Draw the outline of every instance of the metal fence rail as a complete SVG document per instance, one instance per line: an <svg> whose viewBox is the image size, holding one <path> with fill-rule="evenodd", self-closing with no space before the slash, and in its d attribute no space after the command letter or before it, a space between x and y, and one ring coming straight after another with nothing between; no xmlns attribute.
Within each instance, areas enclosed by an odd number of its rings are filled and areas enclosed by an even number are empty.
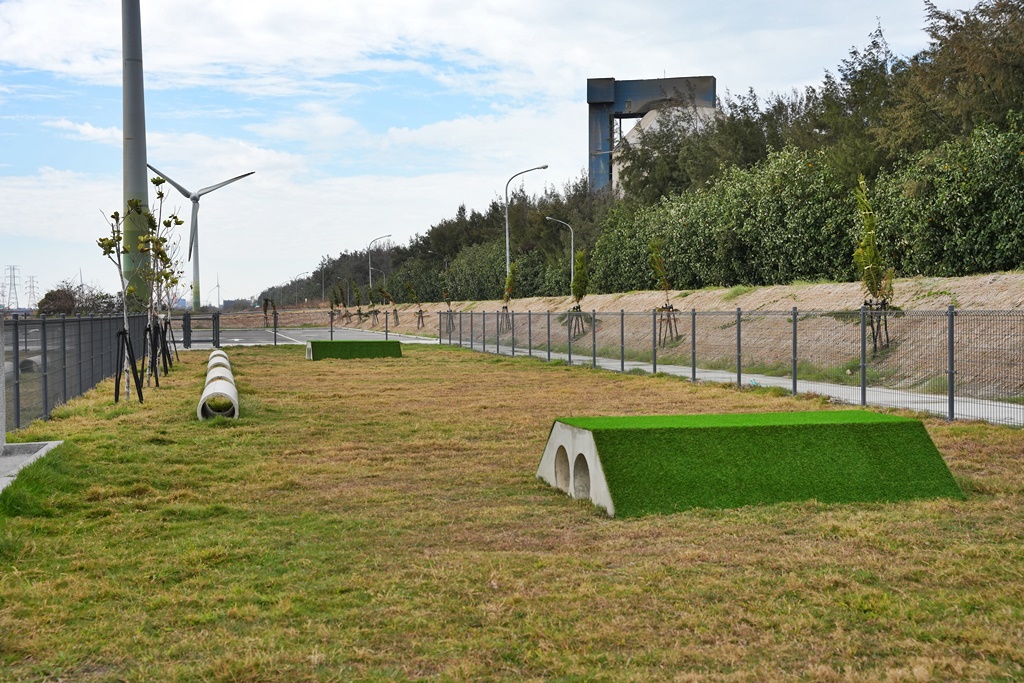
<svg viewBox="0 0 1024 683"><path fill-rule="evenodd" d="M470 311L438 314L438 342L492 353L532 356L621 371L663 372L703 380L781 387L794 393L814 392L853 404L883 406L930 412L951 419L979 419L1024 427L1024 311L957 311L952 307L944 311L818 311L814 310L742 311L652 310L644 313L581 311L553 312Z"/></svg>
<svg viewBox="0 0 1024 683"><path fill-rule="evenodd" d="M52 408L86 392L104 379L114 374L118 344L117 333L123 326L123 317L106 317L84 316L49 318L43 315L37 318L16 315L3 319L4 326L7 426L17 429L35 419L48 419ZM146 315L129 316L130 335L137 359L141 357Z"/></svg>

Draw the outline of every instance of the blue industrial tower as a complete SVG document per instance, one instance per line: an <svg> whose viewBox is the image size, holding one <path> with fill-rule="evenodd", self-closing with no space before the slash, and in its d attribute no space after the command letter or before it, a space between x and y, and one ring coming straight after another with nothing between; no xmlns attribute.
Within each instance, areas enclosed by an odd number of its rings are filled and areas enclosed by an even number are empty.
<svg viewBox="0 0 1024 683"><path fill-rule="evenodd" d="M640 118L650 111L671 106L691 106L700 109L713 109L716 105L716 79L712 76L617 81L613 78L587 79L587 100L589 107L589 181L592 190L600 190L610 186L612 181L612 159L614 123L615 119Z"/></svg>

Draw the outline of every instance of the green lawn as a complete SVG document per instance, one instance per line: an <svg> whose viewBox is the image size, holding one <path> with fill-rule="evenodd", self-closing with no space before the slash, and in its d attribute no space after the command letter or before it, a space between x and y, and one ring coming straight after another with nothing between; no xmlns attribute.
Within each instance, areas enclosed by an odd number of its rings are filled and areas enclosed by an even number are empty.
<svg viewBox="0 0 1024 683"><path fill-rule="evenodd" d="M623 375L436 346L406 346L402 358L306 362L302 346L228 349L241 397L241 419L196 422L195 410L205 374L206 354L191 353L139 404L113 404L110 382L11 438L67 442L0 494L0 680L75 681L306 681L459 680L648 681L1006 681L1024 678L1024 469L1024 432L1001 427L924 422L968 499L844 504L804 502L612 520L584 501L573 501L533 476L555 417L809 410L827 408L820 398L794 399L764 391L693 385L672 377Z"/></svg>

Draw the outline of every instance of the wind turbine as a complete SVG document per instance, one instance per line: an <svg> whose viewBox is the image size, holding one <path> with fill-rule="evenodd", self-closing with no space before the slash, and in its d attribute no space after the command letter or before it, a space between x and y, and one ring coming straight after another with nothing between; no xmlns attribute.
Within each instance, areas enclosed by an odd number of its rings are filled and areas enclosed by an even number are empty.
<svg viewBox="0 0 1024 683"><path fill-rule="evenodd" d="M200 307L199 245L198 232L198 221L199 201L202 196L255 173L255 171L243 174L209 187L202 188L196 192L191 192L151 165L146 165L159 176L163 178L182 194L192 202L190 237L188 257L193 262L193 274L192 295L193 311L198 311Z"/></svg>
<svg viewBox="0 0 1024 683"><path fill-rule="evenodd" d="M221 307L220 292L219 275L219 271L217 274L217 283L215 289L217 291L216 306L217 310L219 311Z"/></svg>

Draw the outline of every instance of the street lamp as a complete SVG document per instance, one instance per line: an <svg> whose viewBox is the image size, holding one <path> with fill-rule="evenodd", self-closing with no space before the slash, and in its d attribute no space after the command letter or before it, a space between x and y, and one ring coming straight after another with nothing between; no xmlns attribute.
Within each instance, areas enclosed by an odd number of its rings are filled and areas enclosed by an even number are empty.
<svg viewBox="0 0 1024 683"><path fill-rule="evenodd" d="M292 278L293 283L301 277L309 274L309 271L305 271L300 273ZM298 290L296 289L294 293L295 299L295 303L297 306L298 298Z"/></svg>
<svg viewBox="0 0 1024 683"><path fill-rule="evenodd" d="M387 288L386 287L386 273L382 270L378 268L371 268L371 270L380 273L383 279L383 287Z"/></svg>
<svg viewBox="0 0 1024 683"><path fill-rule="evenodd" d="M545 217L547 221L552 221L563 225L569 229L571 237L570 258L570 265L571 273L570 286L574 281L574 263L575 259L574 238L574 232L571 226L566 222L550 217Z"/></svg>
<svg viewBox="0 0 1024 683"><path fill-rule="evenodd" d="M371 250L374 243L380 240L391 237L391 235L389 234L372 239L367 248L368 256L368 265L369 287L372 293L372 271Z"/></svg>
<svg viewBox="0 0 1024 683"><path fill-rule="evenodd" d="M510 177L505 187L505 226L506 248L506 277L510 272L510 251L509 228L509 224L508 207L509 203L508 194L508 187L512 180L520 175L533 171L547 169L549 165L544 165L528 169L517 173Z"/></svg>

